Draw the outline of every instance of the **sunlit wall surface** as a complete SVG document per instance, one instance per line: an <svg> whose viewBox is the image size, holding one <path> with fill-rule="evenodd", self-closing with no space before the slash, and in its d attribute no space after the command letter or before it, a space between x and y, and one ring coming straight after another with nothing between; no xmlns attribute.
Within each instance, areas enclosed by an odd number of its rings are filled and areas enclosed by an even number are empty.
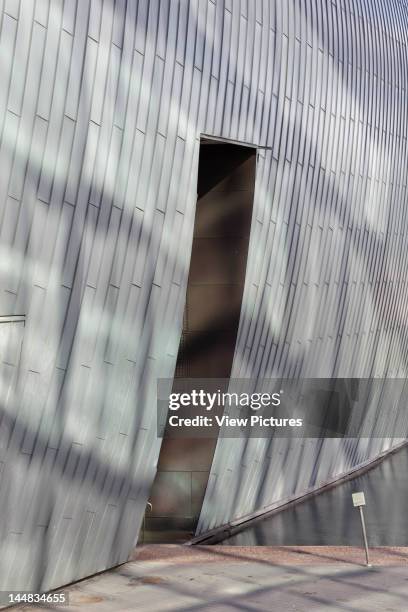
<svg viewBox="0 0 408 612"><path fill-rule="evenodd" d="M407 127L408 7L404 0L115 0L10 0L1 3L0 44L0 316L25 315L25 324L6 323L1 334L0 577L2 590L55 587L126 560L137 537L159 453L156 431L155 380L173 375L180 334L194 218L200 132L260 145L246 283L233 374L238 376L406 376L408 369ZM309 441L222 440L218 445L199 526L200 532L316 485L398 443L398 425L393 438L363 442Z"/></svg>

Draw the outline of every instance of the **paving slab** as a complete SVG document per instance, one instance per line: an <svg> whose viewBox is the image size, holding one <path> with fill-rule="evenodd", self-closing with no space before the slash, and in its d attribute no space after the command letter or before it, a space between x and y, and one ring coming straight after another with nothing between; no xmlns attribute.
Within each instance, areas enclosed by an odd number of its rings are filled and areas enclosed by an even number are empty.
<svg viewBox="0 0 408 612"><path fill-rule="evenodd" d="M192 547L178 545L150 545L137 548L131 561L114 569L66 587L70 600L70 605L50 609L71 612L75 610L102 612L130 611L169 612L209 610L224 612L234 610L248 611L261 610L274 612L332 610L379 612L408 611L408 548L384 548L371 550L373 567L365 567L363 549L340 547L231 547L220 546ZM13 610L34 609L28 605Z"/></svg>

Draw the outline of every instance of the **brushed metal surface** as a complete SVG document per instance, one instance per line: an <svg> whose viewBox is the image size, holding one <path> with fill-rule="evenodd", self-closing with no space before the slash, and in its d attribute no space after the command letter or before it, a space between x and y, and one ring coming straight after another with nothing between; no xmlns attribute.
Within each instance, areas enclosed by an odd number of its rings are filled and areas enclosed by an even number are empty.
<svg viewBox="0 0 408 612"><path fill-rule="evenodd" d="M141 0L1 1L0 42L0 316L26 315L19 364L3 362L1 391L0 522L1 535L0 587L8 590L52 588L125 561L137 539L160 448L155 431L155 379L173 376L181 328L195 210L200 133L271 147L259 150L247 274L233 374L241 376L407 376L407 368L407 35L407 4L398 0L282 1ZM202 531L339 473L396 444L406 428L406 417L386 406L380 418L394 419L396 436L381 440L313 441L222 440L218 445L198 530Z"/></svg>

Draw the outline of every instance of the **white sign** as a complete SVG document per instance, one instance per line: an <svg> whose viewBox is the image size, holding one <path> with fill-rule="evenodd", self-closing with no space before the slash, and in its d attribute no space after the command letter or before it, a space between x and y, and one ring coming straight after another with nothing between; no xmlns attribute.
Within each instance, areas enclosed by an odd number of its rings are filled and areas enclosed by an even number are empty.
<svg viewBox="0 0 408 612"><path fill-rule="evenodd" d="M365 499L364 492L357 492L352 494L352 498L354 507L365 506L366 504Z"/></svg>

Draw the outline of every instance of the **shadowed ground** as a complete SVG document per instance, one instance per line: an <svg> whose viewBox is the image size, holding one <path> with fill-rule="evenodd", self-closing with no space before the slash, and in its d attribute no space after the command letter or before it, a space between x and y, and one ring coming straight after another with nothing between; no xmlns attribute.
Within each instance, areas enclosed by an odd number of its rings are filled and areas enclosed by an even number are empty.
<svg viewBox="0 0 408 612"><path fill-rule="evenodd" d="M202 610L221 611L242 610L246 611L259 610L282 612L289 610L308 610L385 611L406 610L408 595L408 548L393 547L372 549L373 568L363 566L364 554L361 549L353 547L190 547L179 545L150 545L136 549L133 561L68 587L70 606L54 608L60 610L93 610L97 612L128 611L189 611Z"/></svg>

